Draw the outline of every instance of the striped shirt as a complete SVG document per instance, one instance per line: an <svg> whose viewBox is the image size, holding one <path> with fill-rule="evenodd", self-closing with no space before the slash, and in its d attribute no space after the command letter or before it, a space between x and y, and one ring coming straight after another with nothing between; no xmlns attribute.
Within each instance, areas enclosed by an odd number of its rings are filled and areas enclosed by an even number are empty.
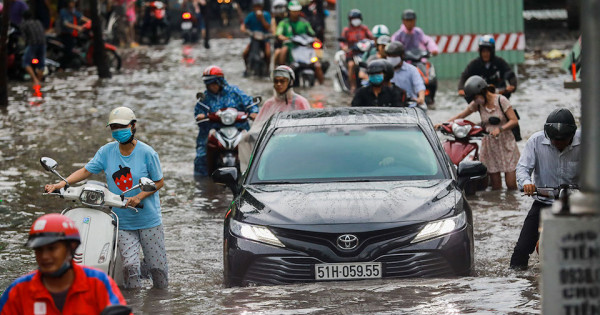
<svg viewBox="0 0 600 315"><path fill-rule="evenodd" d="M36 19L30 19L22 22L20 26L21 31L25 39L27 45L46 45L46 38L44 29L40 21Z"/></svg>
<svg viewBox="0 0 600 315"><path fill-rule="evenodd" d="M519 160L516 170L516 173L519 189L523 189L523 185L534 184L538 187L557 187L564 184L578 184L579 178L579 169L578 165L580 160L581 143L581 132L577 131L571 144L566 147L562 152L552 145L550 141L545 135L543 131L539 131L529 138ZM538 200L545 203L550 203L553 201L538 196ZM531 177L533 172L533 182Z"/></svg>

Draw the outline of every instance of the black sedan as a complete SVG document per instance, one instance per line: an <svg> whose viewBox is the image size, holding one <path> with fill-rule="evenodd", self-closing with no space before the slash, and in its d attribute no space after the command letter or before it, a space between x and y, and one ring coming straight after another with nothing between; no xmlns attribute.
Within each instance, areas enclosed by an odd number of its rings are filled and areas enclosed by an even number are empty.
<svg viewBox="0 0 600 315"><path fill-rule="evenodd" d="M248 171L240 176L235 168L221 168L212 175L215 181L229 186L234 193L234 200L227 212L224 223L224 279L227 286L399 277L438 277L470 274L473 266L473 234L471 210L461 191L465 183L485 175L487 169L479 162L460 164L457 171L442 148L429 119L420 109L402 108L337 108L324 110L295 111L274 115L264 127L255 146Z"/></svg>

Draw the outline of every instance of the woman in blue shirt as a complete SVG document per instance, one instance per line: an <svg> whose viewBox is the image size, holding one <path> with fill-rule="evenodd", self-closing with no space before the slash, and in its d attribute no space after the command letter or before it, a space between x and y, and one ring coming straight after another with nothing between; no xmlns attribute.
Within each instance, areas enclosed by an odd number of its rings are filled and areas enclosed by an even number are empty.
<svg viewBox="0 0 600 315"><path fill-rule="evenodd" d="M104 171L109 190L116 194L120 194L134 185L142 177L147 177L155 182L157 190L153 192L146 192L136 189L126 193L128 207L136 207L140 205L144 207L137 212L127 208L112 208L119 219L119 233L118 246L123 262L124 288L140 288L142 284L140 279L143 270L149 271L155 288L166 288L168 284L168 267L164 242L164 236L158 190L163 187L164 181L158 155L152 147L134 138L136 127L136 118L132 110L126 107L119 107L110 112L108 124L116 141L108 143L100 148L91 161L59 183L46 185L45 190L50 192L83 180L94 174ZM139 250L141 245L144 255L144 262L140 264Z"/></svg>

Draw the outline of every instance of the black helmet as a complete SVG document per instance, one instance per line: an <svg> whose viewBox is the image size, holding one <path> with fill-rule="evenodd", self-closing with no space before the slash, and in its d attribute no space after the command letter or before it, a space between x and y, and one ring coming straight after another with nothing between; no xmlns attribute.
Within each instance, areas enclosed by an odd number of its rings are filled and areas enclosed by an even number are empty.
<svg viewBox="0 0 600 315"><path fill-rule="evenodd" d="M376 59L368 63L367 70L367 74L371 74L384 73L385 75L386 67L386 66L382 59Z"/></svg>
<svg viewBox="0 0 600 315"><path fill-rule="evenodd" d="M381 60L385 66L384 75L384 81L389 81L393 78L394 74L394 68L392 64L386 59L379 59Z"/></svg>
<svg viewBox="0 0 600 315"><path fill-rule="evenodd" d="M577 127L575 120L571 112L567 109L563 108L559 108L551 112L548 116L546 122L544 126L544 131L547 138L551 140L568 140L574 137Z"/></svg>
<svg viewBox="0 0 600 315"><path fill-rule="evenodd" d="M362 20L362 14L360 10L358 9L353 9L349 11L348 16L348 20L357 18Z"/></svg>
<svg viewBox="0 0 600 315"><path fill-rule="evenodd" d="M401 56L399 57L404 57L405 50L404 45L400 42L398 41L394 41L387 45L385 50L387 55L392 57Z"/></svg>
<svg viewBox="0 0 600 315"><path fill-rule="evenodd" d="M403 11L402 16L402 20L412 20L416 19L416 13L414 10L410 9L407 9Z"/></svg>
<svg viewBox="0 0 600 315"><path fill-rule="evenodd" d="M488 85L486 81L481 77L476 75L469 77L466 81L464 86L465 98L469 103L474 100L475 95L483 93L482 92L482 90L486 89Z"/></svg>

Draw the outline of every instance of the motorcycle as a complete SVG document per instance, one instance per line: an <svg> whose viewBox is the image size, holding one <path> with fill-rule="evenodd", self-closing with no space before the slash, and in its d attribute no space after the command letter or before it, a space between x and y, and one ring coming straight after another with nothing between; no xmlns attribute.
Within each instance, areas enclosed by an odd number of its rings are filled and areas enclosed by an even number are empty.
<svg viewBox="0 0 600 315"><path fill-rule="evenodd" d="M306 87L310 87L314 86L316 76L315 75L315 63L319 62L323 55L323 44L316 38L306 34L295 35L290 38L290 40L294 45L290 51L291 61L290 67L294 70L296 79L293 85L297 87L301 85ZM329 66L329 63L325 61L320 61L323 73L326 73Z"/></svg>
<svg viewBox="0 0 600 315"><path fill-rule="evenodd" d="M146 8L146 13L141 26L141 30L138 34L140 43L143 43L144 38L148 38L150 44L168 44L170 37L170 32L169 25L166 13L166 5L163 1L158 0L149 2L144 5Z"/></svg>
<svg viewBox="0 0 600 315"><path fill-rule="evenodd" d="M430 52L424 50L410 50L405 52L405 61L410 64L416 67L420 74L422 78L426 88L425 93L425 102L428 106L434 104L435 100L435 96L437 89L437 79L436 75L435 68L429 61L430 56Z"/></svg>
<svg viewBox="0 0 600 315"><path fill-rule="evenodd" d="M368 53L376 43L369 39L363 39L351 47L350 48L353 53L353 60L355 65L354 69L354 73L350 74L347 65L348 61L346 58L346 51L340 49L334 56L336 67L336 75L337 81L342 91L349 93L351 91L350 78L351 75L359 80L359 73L361 69L366 72L366 66L362 59L363 54ZM346 41L346 38L338 38L338 41ZM361 85L363 85L367 82L357 82Z"/></svg>
<svg viewBox="0 0 600 315"><path fill-rule="evenodd" d="M143 177L138 184L118 195L109 191L105 183L91 180L77 187L66 186L58 191L43 194L57 196L67 200L81 203L85 207L66 208L61 213L74 221L81 237L81 243L73 256L76 263L97 268L105 272L110 276L114 278L117 283L122 283L122 275L121 268L117 268L121 263L118 253L118 235L119 221L117 216L111 209L112 207L127 208L137 212L144 207L140 204L138 208L126 207L127 201L123 194L138 188L144 191L151 192L156 190L156 185L151 179ZM39 161L45 170L52 173L63 180L65 180L56 170L58 163L53 159L43 156Z"/></svg>
<svg viewBox="0 0 600 315"><path fill-rule="evenodd" d="M258 31L250 31L246 33L251 37L250 47L248 55L248 63L247 68L248 74L254 75L260 77L268 75L267 67L267 63L265 59L265 53L264 49L265 41L268 41L273 35Z"/></svg>
<svg viewBox="0 0 600 315"><path fill-rule="evenodd" d="M244 135L244 129L236 127L237 123L245 123L248 119L249 115L245 112L241 112L234 108L225 108L213 113L208 114L207 118L197 121L198 125L209 121L218 126L210 130L207 141L207 164L208 174L212 174L216 169L224 167L236 167L240 171L240 165L237 148ZM260 104L263 99L259 96L253 98L253 103L248 107ZM198 100L203 98L202 93L198 93Z"/></svg>
<svg viewBox="0 0 600 315"><path fill-rule="evenodd" d="M72 55L74 58L69 61L67 65L60 65L60 67L65 68L71 67L77 69L83 66L94 66L94 61L93 57L94 47L93 34L91 30L91 20L83 24L84 31L79 33L77 40L77 44L73 49ZM64 46L62 42L56 38L50 35L47 35L47 56L54 60L63 60L64 52ZM104 45L105 53L105 57L109 66L112 71L119 71L121 67L121 57L117 52L117 48L113 45L105 42Z"/></svg>
<svg viewBox="0 0 600 315"><path fill-rule="evenodd" d="M25 52L25 45L20 32L17 28L11 25L8 32L7 49L7 61L6 66L7 70L7 74L9 78L22 81L27 79L29 75L22 66L22 62ZM52 74L60 66L57 62L47 57L45 60L44 75L45 76ZM39 59L34 58L28 62L35 69L40 62Z"/></svg>
<svg viewBox="0 0 600 315"><path fill-rule="evenodd" d="M484 128L468 120L462 119L458 119L451 122L443 123L440 128L440 132L450 138L443 142L443 148L450 158L453 164L457 166L463 161L479 161L480 150L481 146L481 140L487 133ZM465 187L465 195L473 195L476 191L487 187L488 180L487 176L479 180L468 183Z"/></svg>
<svg viewBox="0 0 600 315"><path fill-rule="evenodd" d="M199 37L197 25L198 21L191 12L182 12L181 32L183 43L194 43L198 41Z"/></svg>

